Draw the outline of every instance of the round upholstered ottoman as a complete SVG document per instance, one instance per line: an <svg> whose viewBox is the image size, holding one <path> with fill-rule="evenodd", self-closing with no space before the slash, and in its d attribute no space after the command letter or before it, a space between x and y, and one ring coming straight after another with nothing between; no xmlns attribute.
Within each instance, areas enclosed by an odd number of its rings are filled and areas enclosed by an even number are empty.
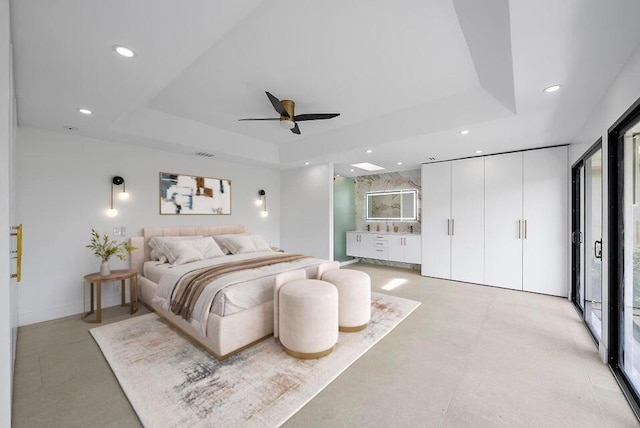
<svg viewBox="0 0 640 428"><path fill-rule="evenodd" d="M344 269L334 269L325 272L322 276L322 280L329 282L336 286L338 290L339 300L339 330L343 332L352 332L361 330L365 328L369 321L371 316L371 283L369 275L360 271Z"/></svg>
<svg viewBox="0 0 640 428"><path fill-rule="evenodd" d="M297 358L308 359L320 358L330 354L338 339L338 293L336 287L327 282L313 279L302 279L288 282L281 287L279 293L279 338L287 353Z"/></svg>

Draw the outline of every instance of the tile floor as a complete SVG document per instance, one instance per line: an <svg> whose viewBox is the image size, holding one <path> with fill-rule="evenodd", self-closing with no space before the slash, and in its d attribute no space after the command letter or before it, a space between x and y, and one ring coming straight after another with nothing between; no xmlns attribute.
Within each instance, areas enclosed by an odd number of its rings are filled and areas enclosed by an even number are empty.
<svg viewBox="0 0 640 428"><path fill-rule="evenodd" d="M365 271L371 275L373 290L421 301L423 305L285 423L285 427L541 427L636 427L640 426L606 366L599 361L595 344L572 306L566 299L420 277L418 272L357 263L348 267ZM82 322L79 315L20 328L14 386L13 427L139 427L139 422L100 351L88 332L93 325ZM128 317L126 308L114 307L103 311L103 322L114 322ZM406 282L390 290L384 290L395 279L395 283ZM139 314L148 312L142 307Z"/></svg>

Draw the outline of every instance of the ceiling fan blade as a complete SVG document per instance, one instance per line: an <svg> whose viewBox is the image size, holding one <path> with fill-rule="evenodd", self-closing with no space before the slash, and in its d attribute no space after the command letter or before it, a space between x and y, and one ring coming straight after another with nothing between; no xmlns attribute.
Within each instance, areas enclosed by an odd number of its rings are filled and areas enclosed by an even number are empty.
<svg viewBox="0 0 640 428"><path fill-rule="evenodd" d="M274 108L281 116L289 117L289 115L282 105L279 99L274 96L270 93L266 91L265 92L266 94Z"/></svg>
<svg viewBox="0 0 640 428"><path fill-rule="evenodd" d="M317 113L315 114L303 114L294 116L294 120L297 121L321 120L334 118L340 115L340 113Z"/></svg>
<svg viewBox="0 0 640 428"><path fill-rule="evenodd" d="M291 130L292 133L297 134L301 134L300 130L297 124L297 122Z"/></svg>
<svg viewBox="0 0 640 428"><path fill-rule="evenodd" d="M239 121L267 121L280 120L280 118L242 118L244 119L239 119Z"/></svg>

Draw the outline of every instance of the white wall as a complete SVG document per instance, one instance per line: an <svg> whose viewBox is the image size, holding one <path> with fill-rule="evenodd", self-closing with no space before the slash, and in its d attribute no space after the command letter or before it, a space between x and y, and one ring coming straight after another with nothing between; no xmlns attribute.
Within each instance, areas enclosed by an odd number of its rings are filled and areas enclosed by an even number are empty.
<svg viewBox="0 0 640 428"><path fill-rule="evenodd" d="M13 371L13 348L12 321L14 310L11 303L16 301L13 296L15 281L8 279L11 273L9 228L11 224L11 201L10 188L12 169L12 151L13 105L13 92L10 29L10 19L9 0L0 0L0 196L0 260L0 426L11 426L11 403Z"/></svg>
<svg viewBox="0 0 640 428"><path fill-rule="evenodd" d="M333 164L324 164L282 171L281 180L281 245L284 251L311 255L323 259L333 260Z"/></svg>
<svg viewBox="0 0 640 428"><path fill-rule="evenodd" d="M572 142L569 153L570 165L575 163L598 139L602 137L602 152L603 164L602 168L603 180L603 199L605 203L603 211L603 255L602 259L603 297L602 308L609 308L608 299L609 292L608 275L609 270L608 255L609 238L608 233L609 221L607 208L609 199L608 190L608 130L640 96L640 46L638 46L600 101L594 109ZM602 336L600 347L600 357L606 362L609 344L608 332L609 328L609 315L607 310L603 311Z"/></svg>
<svg viewBox="0 0 640 428"><path fill-rule="evenodd" d="M128 236L140 235L144 226L160 226L220 224L244 224L247 229L260 234L272 245L280 245L280 171L219 161L86 138L71 134L19 127L18 131L17 214L24 227L24 249L23 280L19 288L19 324L23 325L80 313L83 309L82 276L98 270L100 261L84 246L89 242L91 228L111 234L114 226L125 226ZM159 175L161 171L231 179L232 185L232 214L228 216L200 215L159 215ZM114 205L120 212L113 220L104 214L109 205L111 177L121 175L132 198L125 202L114 199ZM255 204L259 189L265 189L268 195L270 216L263 218ZM117 297L112 286L103 287L104 306L117 304ZM124 268L129 263L111 259L112 268Z"/></svg>

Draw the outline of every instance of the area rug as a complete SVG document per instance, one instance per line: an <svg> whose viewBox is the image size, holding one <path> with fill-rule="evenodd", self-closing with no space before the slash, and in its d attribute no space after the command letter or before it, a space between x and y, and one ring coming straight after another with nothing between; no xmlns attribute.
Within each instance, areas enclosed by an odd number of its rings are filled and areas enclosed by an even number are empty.
<svg viewBox="0 0 640 428"><path fill-rule="evenodd" d="M142 423L146 427L276 427L281 425L419 306L419 302L372 292L372 318L366 329L356 333L340 333L334 352L324 358L315 360L298 360L287 354L273 336L223 361L218 361L171 328L154 313L143 315L90 330Z"/></svg>

